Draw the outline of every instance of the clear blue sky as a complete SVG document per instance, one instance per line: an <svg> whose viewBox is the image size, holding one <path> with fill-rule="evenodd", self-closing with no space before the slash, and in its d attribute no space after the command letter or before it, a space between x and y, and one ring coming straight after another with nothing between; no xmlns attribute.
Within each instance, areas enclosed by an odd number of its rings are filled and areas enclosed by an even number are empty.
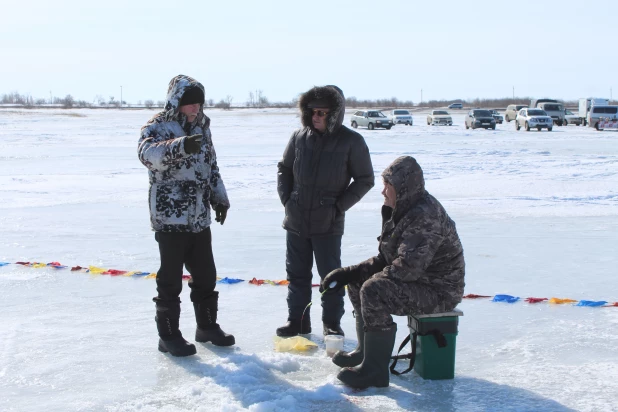
<svg viewBox="0 0 618 412"><path fill-rule="evenodd" d="M146 99L163 100L170 77L181 73L195 77L205 85L207 97L217 101L230 95L236 104L247 100L249 92L258 89L271 101L288 101L314 85L337 84L347 96L372 99L393 97L418 102L423 89L423 100L511 96L515 87L515 95L569 99L588 96L609 97L618 95L616 36L618 0L580 1L557 0L479 1L362 1L313 0L211 1L106 0L98 2L63 0L6 1L0 8L0 94L16 91L38 97L73 95L77 99L92 101L96 95L119 98L122 85L124 100L131 103Z"/></svg>

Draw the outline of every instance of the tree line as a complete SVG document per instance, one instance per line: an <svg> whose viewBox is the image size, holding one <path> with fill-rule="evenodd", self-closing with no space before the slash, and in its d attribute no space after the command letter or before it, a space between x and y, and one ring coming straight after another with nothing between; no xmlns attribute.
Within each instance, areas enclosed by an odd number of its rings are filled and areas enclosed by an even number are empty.
<svg viewBox="0 0 618 412"><path fill-rule="evenodd" d="M116 100L113 95L108 98L98 95L90 102L83 100L75 100L71 94L62 97L50 96L50 98L34 98L29 95L24 95L17 92L12 92L0 95L0 104L9 105L20 105L26 108L40 107L50 104L66 108L118 108L122 107L141 108L163 108L166 102L162 100L155 101L150 99L129 104L125 101ZM433 108L444 107L454 103L460 103L467 107L492 108L504 108L510 104L529 104L532 99L531 97L500 98L478 98L470 100L459 99L447 100L432 100L415 103L409 100L400 100L395 97L388 99L360 99L353 96L346 98L346 108L403 108L424 107ZM247 107L260 108L293 108L298 106L298 97L286 102L271 102L264 94L262 90L249 91L248 100L235 106L233 97L229 95L217 102L212 99L205 100L205 106L210 107L226 109ZM564 104L570 106L578 106L578 100L562 100ZM617 104L614 99L610 104Z"/></svg>

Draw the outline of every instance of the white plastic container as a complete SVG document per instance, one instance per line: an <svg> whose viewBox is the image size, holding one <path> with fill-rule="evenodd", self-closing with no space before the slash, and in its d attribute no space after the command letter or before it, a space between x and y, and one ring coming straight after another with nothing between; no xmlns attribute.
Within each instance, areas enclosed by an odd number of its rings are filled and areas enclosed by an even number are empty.
<svg viewBox="0 0 618 412"><path fill-rule="evenodd" d="M344 337L339 335L326 335L324 339L326 348L326 354L331 357L338 351L343 349L344 341Z"/></svg>

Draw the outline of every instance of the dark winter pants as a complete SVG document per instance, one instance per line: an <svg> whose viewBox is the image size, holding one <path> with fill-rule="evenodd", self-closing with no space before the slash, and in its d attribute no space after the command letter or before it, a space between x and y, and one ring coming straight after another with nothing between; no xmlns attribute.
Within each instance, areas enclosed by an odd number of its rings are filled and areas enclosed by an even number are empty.
<svg viewBox="0 0 618 412"><path fill-rule="evenodd" d="M304 309L311 300L312 290L312 269L314 255L320 278L324 278L329 272L341 266L341 235L311 238L303 238L295 234L287 232L286 242L287 246L286 255L286 264L287 278L289 282L287 300L289 312L288 320L300 320ZM345 291L342 287L339 293L327 293L322 296L322 319L324 323L339 324L344 312L344 298ZM308 318L309 308L304 316Z"/></svg>
<svg viewBox="0 0 618 412"><path fill-rule="evenodd" d="M385 327L394 323L391 314L401 316L412 314L422 314L437 313L452 309L452 307L445 308L446 303L434 289L414 282L409 283L379 275L366 276L348 284L349 297L357 317L362 315L366 327Z"/></svg>
<svg viewBox="0 0 618 412"><path fill-rule="evenodd" d="M174 305L180 302L179 296L182 288L183 265L191 275L189 283L191 290L190 298L192 302L199 303L212 297L216 284L216 269L213 256L210 227L206 229L199 233L178 233L156 232L155 237L159 245L161 265L156 278L158 295L154 300L157 304L168 305Z"/></svg>

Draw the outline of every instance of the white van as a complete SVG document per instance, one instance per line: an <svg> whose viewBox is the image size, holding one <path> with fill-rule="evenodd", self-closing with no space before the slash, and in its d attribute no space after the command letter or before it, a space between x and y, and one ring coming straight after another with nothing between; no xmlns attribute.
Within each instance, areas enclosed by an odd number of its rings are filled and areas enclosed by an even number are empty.
<svg viewBox="0 0 618 412"><path fill-rule="evenodd" d="M565 111L564 107L561 103L553 102L543 102L537 104L537 108L544 110L547 114L549 116L553 119L554 124L559 125L557 126L562 126L565 120Z"/></svg>
<svg viewBox="0 0 618 412"><path fill-rule="evenodd" d="M591 107L595 105L601 106L605 106L609 105L609 100L601 98L594 98L588 97L590 98L579 98L579 104L578 113L582 123L585 127L587 124L587 118Z"/></svg>
<svg viewBox="0 0 618 412"><path fill-rule="evenodd" d="M586 121L589 126L594 128L599 129L599 122L602 120L609 120L614 122L618 120L618 106L612 105L593 105L588 113Z"/></svg>

